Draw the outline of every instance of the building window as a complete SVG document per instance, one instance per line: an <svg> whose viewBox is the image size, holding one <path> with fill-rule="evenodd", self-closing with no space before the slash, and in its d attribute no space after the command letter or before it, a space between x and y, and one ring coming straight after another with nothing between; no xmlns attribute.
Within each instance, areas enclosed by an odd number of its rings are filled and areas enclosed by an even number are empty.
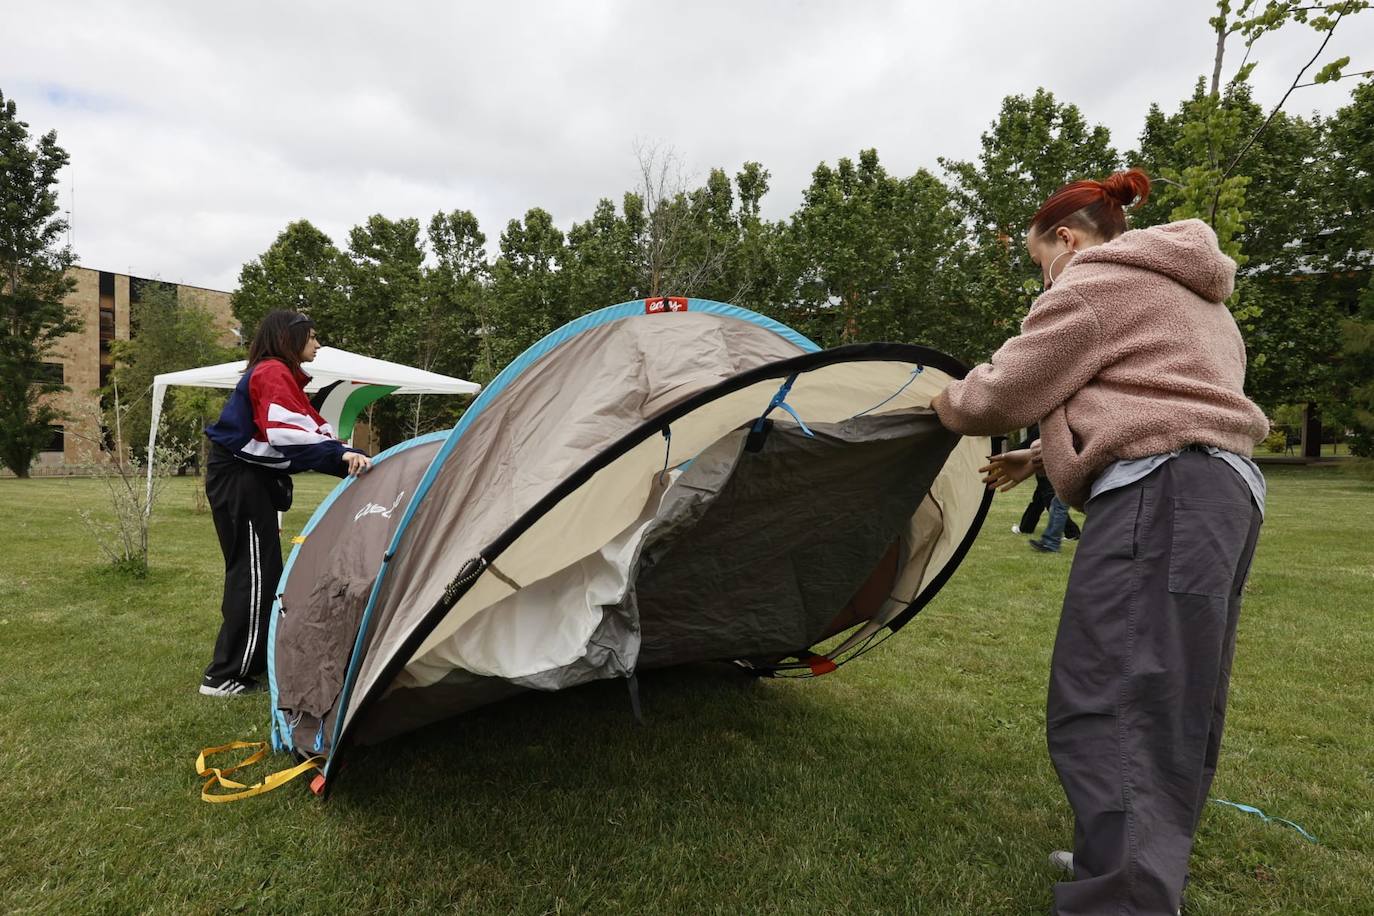
<svg viewBox="0 0 1374 916"><path fill-rule="evenodd" d="M56 362L43 362L40 376L40 381L47 384L61 385L65 384L64 364Z"/></svg>
<svg viewBox="0 0 1374 916"><path fill-rule="evenodd" d="M116 322L115 317L115 275L110 272L101 271L99 275L99 353L103 357L110 353L110 342L115 339Z"/></svg>
<svg viewBox="0 0 1374 916"><path fill-rule="evenodd" d="M65 431L63 425L53 425L49 427L50 435L49 440L42 451L51 452L63 452L65 448Z"/></svg>

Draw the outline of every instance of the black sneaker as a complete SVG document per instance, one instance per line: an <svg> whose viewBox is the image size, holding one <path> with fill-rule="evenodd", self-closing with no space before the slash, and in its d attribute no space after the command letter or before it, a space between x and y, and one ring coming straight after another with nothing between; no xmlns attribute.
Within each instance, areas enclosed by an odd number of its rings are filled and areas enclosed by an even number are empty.
<svg viewBox="0 0 1374 916"><path fill-rule="evenodd" d="M1059 548L1055 547L1053 548L1044 543L1041 539L1030 539L1029 546L1034 550L1047 553L1055 553L1059 552Z"/></svg>
<svg viewBox="0 0 1374 916"><path fill-rule="evenodd" d="M251 678L238 679L232 678L217 680L206 677L199 688L199 693L203 695L220 697L241 695L261 692L266 689L261 683Z"/></svg>

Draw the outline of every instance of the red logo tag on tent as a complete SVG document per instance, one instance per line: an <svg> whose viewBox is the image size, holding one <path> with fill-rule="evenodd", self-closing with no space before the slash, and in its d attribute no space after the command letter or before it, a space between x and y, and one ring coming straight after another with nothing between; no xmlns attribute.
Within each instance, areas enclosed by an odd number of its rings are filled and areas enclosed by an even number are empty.
<svg viewBox="0 0 1374 916"><path fill-rule="evenodd" d="M688 299L684 297L659 297L645 299L645 314L657 314L667 312L683 312L688 311Z"/></svg>

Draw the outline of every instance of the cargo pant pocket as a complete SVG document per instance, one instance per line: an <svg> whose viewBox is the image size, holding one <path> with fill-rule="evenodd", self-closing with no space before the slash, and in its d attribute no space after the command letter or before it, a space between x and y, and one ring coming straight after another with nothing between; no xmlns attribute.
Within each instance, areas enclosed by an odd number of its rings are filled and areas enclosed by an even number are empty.
<svg viewBox="0 0 1374 916"><path fill-rule="evenodd" d="M1249 533L1252 511L1250 505L1228 500L1214 500L1176 496L1173 501L1172 533L1169 562L1168 589L1171 593L1226 598L1231 592Z"/></svg>

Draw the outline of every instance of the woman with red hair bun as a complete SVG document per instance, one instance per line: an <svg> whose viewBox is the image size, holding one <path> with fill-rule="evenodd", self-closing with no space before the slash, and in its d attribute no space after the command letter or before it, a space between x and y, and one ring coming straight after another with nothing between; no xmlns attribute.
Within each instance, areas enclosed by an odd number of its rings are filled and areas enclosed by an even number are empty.
<svg viewBox="0 0 1374 916"><path fill-rule="evenodd" d="M1030 222L1027 245L1046 288L1022 324L1021 332L932 404L945 426L966 435L1000 434L1039 422L1041 437L1030 449L995 457L985 470L989 485L1007 489L1043 467L1060 500L1088 515L1070 574L1052 659L1047 708L1049 752L1075 816L1074 853L1056 852L1050 860L1072 872L1074 880L1055 885L1056 914L1175 914L1179 909L1194 834L1215 773L1242 594L1263 517L1266 483L1249 456L1269 428L1263 412L1244 394L1245 347L1225 300L1233 293L1236 263L1220 251L1212 228L1195 219L1129 231L1124 209L1149 196L1149 177L1135 169L1103 179L1067 184L1046 201Z"/></svg>

